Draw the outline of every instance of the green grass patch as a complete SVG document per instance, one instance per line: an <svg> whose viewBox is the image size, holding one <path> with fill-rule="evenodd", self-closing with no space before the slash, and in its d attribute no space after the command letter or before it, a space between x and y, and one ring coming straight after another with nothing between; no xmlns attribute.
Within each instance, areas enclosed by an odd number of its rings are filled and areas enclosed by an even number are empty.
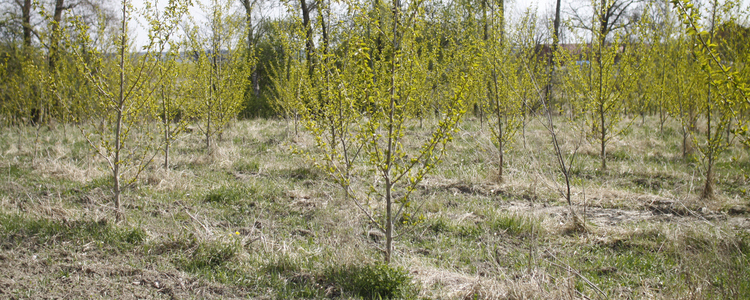
<svg viewBox="0 0 750 300"><path fill-rule="evenodd" d="M490 230L497 232L503 232L514 236L523 235L539 234L539 230L541 229L540 222L538 219L514 213L503 213L501 214L488 214L492 217L486 223Z"/></svg>
<svg viewBox="0 0 750 300"><path fill-rule="evenodd" d="M95 178L88 182L84 185L82 190L85 192L90 191L96 188L103 188L101 189L109 188L113 186L113 181L111 176L105 176L101 177Z"/></svg>
<svg viewBox="0 0 750 300"><path fill-rule="evenodd" d="M105 248L109 247L122 250L130 250L133 246L140 245L146 238L146 232L139 228L124 228L112 225L105 221L65 221L30 218L15 214L8 214L0 213L0 243L7 246L16 245L38 245L63 242L70 242L77 245L81 245L94 242L99 246Z"/></svg>
<svg viewBox="0 0 750 300"><path fill-rule="evenodd" d="M411 279L407 271L399 267L392 267L385 264L377 263L369 265L353 265L333 267L327 271L326 278L341 290L342 293L369 299L413 298L416 295L415 288L411 283Z"/></svg>
<svg viewBox="0 0 750 300"><path fill-rule="evenodd" d="M249 186L241 185L231 185L229 186L223 186L219 188L208 191L204 197L203 196L203 201L209 203L214 203L227 205L239 203L240 201L249 199L256 193L255 189Z"/></svg>
<svg viewBox="0 0 750 300"><path fill-rule="evenodd" d="M445 219L441 218L435 218L429 226L428 225L429 230L436 234L451 232L453 229L452 227Z"/></svg>
<svg viewBox="0 0 750 300"><path fill-rule="evenodd" d="M16 164L12 164L10 165L0 166L0 176L11 178L15 179L20 178L29 174L29 171L20 167Z"/></svg>
<svg viewBox="0 0 750 300"><path fill-rule="evenodd" d="M276 176L280 177L284 177L288 178L302 181L303 180L317 180L323 178L324 176L321 171L313 167L301 167L297 168L287 169L278 170Z"/></svg>
<svg viewBox="0 0 750 300"><path fill-rule="evenodd" d="M661 287L667 295L685 288L694 290L699 288L704 298L747 299L750 295L750 266L747 252L750 248L750 242L746 235L724 236L720 238L697 230L689 229L675 240L669 239L657 230L646 230L604 243L592 245L578 245L568 250L570 265L577 266L583 275L603 290L611 292L623 287L634 289L645 287ZM587 290L588 286L580 285L579 290ZM594 290L588 290L587 294L593 294Z"/></svg>
<svg viewBox="0 0 750 300"><path fill-rule="evenodd" d="M259 165L257 161L247 160L239 160L235 162L234 161L232 168L236 171L241 173L248 174L255 173L259 171Z"/></svg>
<svg viewBox="0 0 750 300"><path fill-rule="evenodd" d="M188 249L187 253L177 258L175 262L179 269L193 273L202 273L208 271L215 271L224 266L238 255L240 247L237 243L224 243L217 241L209 242L195 243Z"/></svg>
<svg viewBox="0 0 750 300"><path fill-rule="evenodd" d="M91 154L91 148L90 144L86 141L77 141L71 145L70 152L70 157L74 160L83 160L90 159Z"/></svg>

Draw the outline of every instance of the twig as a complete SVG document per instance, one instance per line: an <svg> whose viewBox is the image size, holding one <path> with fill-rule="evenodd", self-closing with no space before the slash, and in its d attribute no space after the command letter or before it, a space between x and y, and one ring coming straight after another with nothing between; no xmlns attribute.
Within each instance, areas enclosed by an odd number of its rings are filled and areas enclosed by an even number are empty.
<svg viewBox="0 0 750 300"><path fill-rule="evenodd" d="M588 279L579 272L570 266L561 261L552 253L548 250L545 250L545 253L549 254L551 256L556 260L554 261L559 261L559 262L564 265L557 264L554 262L547 260L552 265L573 273L579 277L583 280L592 288L602 295L605 299L609 299L605 293L595 284Z"/></svg>
<svg viewBox="0 0 750 300"><path fill-rule="evenodd" d="M183 205L182 205L185 212L187 214L195 221L201 225L206 231L207 235L210 235L211 233L211 232L207 226L188 211L188 208Z"/></svg>

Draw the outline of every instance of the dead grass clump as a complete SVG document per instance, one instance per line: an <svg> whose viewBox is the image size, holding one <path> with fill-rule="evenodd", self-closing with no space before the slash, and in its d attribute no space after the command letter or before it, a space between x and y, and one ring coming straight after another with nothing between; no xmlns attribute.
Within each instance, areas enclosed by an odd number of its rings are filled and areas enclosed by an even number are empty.
<svg viewBox="0 0 750 300"><path fill-rule="evenodd" d="M470 275L452 271L430 267L419 267L411 269L411 273L415 280L421 287L420 296L426 298L461 299L480 293L486 294L484 299L494 299L489 297L487 289L492 288L495 296L500 299L507 295L507 290L499 289L500 284L490 279L483 279L477 276Z"/></svg>
<svg viewBox="0 0 750 300"><path fill-rule="evenodd" d="M696 224L692 226L681 226L674 235L677 239L672 245L674 253L677 253L680 261L680 272L685 274L684 290L701 297L718 298L750 298L750 236L745 232L734 233L723 228L709 225Z"/></svg>
<svg viewBox="0 0 750 300"><path fill-rule="evenodd" d="M235 161L237 161L240 159L240 155L235 147L230 143L221 143L213 150L211 155L213 164L221 168L230 169Z"/></svg>
<svg viewBox="0 0 750 300"><path fill-rule="evenodd" d="M66 159L49 159L39 160L34 166L35 171L44 176L50 175L57 178L65 179L81 183L84 183L94 178L104 176L106 172L95 163L86 163L78 164Z"/></svg>
<svg viewBox="0 0 750 300"><path fill-rule="evenodd" d="M507 274L503 275L498 278L492 278L461 273L448 270L428 267L424 268L413 268L411 273L417 284L421 286L420 297L424 298L445 299L560 299L576 299L581 297L575 288L575 284L568 283L576 281L571 273L571 278L555 278L542 269L534 269L528 273L521 273L511 276Z"/></svg>
<svg viewBox="0 0 750 300"><path fill-rule="evenodd" d="M45 203L41 203L35 207L35 211L40 215L46 218L54 220L67 220L68 218L73 216L73 212L71 210L67 209L60 203L53 203L47 202Z"/></svg>
<svg viewBox="0 0 750 300"><path fill-rule="evenodd" d="M193 190L195 187L194 180L196 176L194 174L191 170L171 170L167 171L162 168L159 168L149 173L145 178L145 183L151 186L156 191L186 191Z"/></svg>
<svg viewBox="0 0 750 300"><path fill-rule="evenodd" d="M84 205L84 207L89 207L96 206L109 201L111 197L111 193L110 193L101 187L95 187L87 192L82 194L77 197L77 202Z"/></svg>
<svg viewBox="0 0 750 300"><path fill-rule="evenodd" d="M669 214L679 216L687 216L712 219L723 218L727 217L720 213L722 211L730 211L732 208L741 207L744 203L737 198L730 198L725 196L717 195L712 200L702 199L695 195L689 195L681 199L672 199L661 197L656 197L642 196L638 197L639 202L647 209L658 215Z"/></svg>
<svg viewBox="0 0 750 300"><path fill-rule="evenodd" d="M574 198L577 198L577 203L584 203L588 206L607 208L635 208L640 204L636 200L637 195L620 190L609 188L596 188L594 189L587 189L585 192L581 191L576 192Z"/></svg>
<svg viewBox="0 0 750 300"><path fill-rule="evenodd" d="M583 219L576 213L571 213L568 218L566 223L560 229L561 233L570 235L575 234L582 234L589 233L593 231L591 225L585 223Z"/></svg>

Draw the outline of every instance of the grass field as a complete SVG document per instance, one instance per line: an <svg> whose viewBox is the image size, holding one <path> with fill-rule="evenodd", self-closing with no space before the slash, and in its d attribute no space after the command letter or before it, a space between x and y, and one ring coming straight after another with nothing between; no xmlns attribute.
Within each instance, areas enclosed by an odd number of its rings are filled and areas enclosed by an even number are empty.
<svg viewBox="0 0 750 300"><path fill-rule="evenodd" d="M0 134L0 298L21 299L55 298L180 299L202 298L221 299L350 298L497 299L679 299L750 299L750 194L750 150L739 146L732 147L718 162L716 199L700 200L704 169L699 157L682 158L680 130L672 122L660 133L656 119L647 118L644 126L636 121L625 135L610 142L608 170L601 171L597 146L581 141L573 167L573 208L559 194L562 181L554 162L548 134L536 121L530 122L524 136L520 133L506 156L505 181L498 183L495 176L496 152L489 139L489 129L474 118L464 120L443 162L421 183L414 199L425 218L420 224L397 227L404 235L397 240L392 264L383 266L379 248L385 243L354 204L345 200L341 189L297 152L303 148L315 153L313 139L303 133L295 136L292 123L282 120L239 121L231 125L211 155L207 155L198 133L182 135L172 149L170 171L160 168L160 154L123 197L125 221L115 223L108 173L75 127L52 126L38 131L30 127L4 128ZM562 134L563 148L567 153L575 149L576 137ZM572 209L582 217L585 226L572 227L569 216ZM424 134L418 123L411 125L413 134ZM562 132L574 132L561 123Z"/></svg>

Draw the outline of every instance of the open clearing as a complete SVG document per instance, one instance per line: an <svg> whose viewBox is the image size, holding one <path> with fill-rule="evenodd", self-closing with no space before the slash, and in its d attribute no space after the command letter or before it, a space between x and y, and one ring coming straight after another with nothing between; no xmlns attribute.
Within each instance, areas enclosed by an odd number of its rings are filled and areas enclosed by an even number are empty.
<svg viewBox="0 0 750 300"><path fill-rule="evenodd" d="M159 154L141 178L123 194L126 221L115 223L108 175L76 128L59 126L40 130L38 143L33 128L5 128L0 137L0 298L23 299L54 298L183 299L368 298L367 286L348 279L363 274L392 274L384 282L398 284L404 298L445 299L553 299L640 298L685 299L750 298L750 215L748 211L750 183L750 150L734 146L718 161L716 200L699 200L703 169L699 158L682 158L680 133L670 126L660 133L648 118L645 125L634 124L628 134L612 142L608 171L600 171L596 146L583 142L573 166L573 208L569 207L558 191L561 187L546 132L532 121L507 155L505 181L499 184L493 177L496 160L487 132L474 117L463 122L443 162L421 183L414 197L425 219L420 224L397 226L402 236L396 240L394 260L389 268L380 266L382 238L353 203L344 200L342 190L294 149L315 149L311 138L303 133L295 137L292 124L283 120L240 121L233 124L211 155L207 155L198 134L184 134L173 147L171 170L161 170ZM571 208L581 217L583 225L573 226L570 219Z"/></svg>

